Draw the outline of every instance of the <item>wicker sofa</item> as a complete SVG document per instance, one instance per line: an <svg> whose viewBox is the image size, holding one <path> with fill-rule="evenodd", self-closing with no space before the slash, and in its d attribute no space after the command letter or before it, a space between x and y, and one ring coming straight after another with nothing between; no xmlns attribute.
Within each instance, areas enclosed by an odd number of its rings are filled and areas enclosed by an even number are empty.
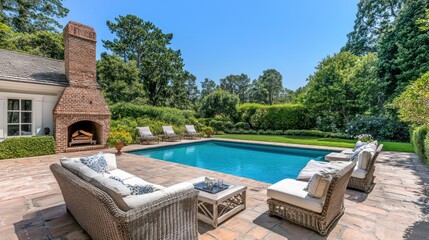
<svg viewBox="0 0 429 240"><path fill-rule="evenodd" d="M344 197L348 182L356 164L356 161L346 162L341 169L333 175L324 198L316 198L310 197L305 189L308 182L292 179L285 179L270 186L267 191L268 199L269 214L273 216L278 216L293 223L306 227L315 231L321 235L325 235L334 227L336 223L344 213Z"/></svg>
<svg viewBox="0 0 429 240"><path fill-rule="evenodd" d="M151 193L140 195L124 196L120 189L113 187L99 186L100 182L103 183L103 176L75 160L62 158L60 164L52 164L50 168L60 187L67 209L86 232L94 239L182 239L198 239L197 231L198 227L197 218L197 201L198 193L190 183L181 183L165 188L158 185L154 185L157 190ZM116 168L116 159L110 155L106 154L106 160L109 166L110 173L127 179L132 182L146 182L126 172Z"/></svg>

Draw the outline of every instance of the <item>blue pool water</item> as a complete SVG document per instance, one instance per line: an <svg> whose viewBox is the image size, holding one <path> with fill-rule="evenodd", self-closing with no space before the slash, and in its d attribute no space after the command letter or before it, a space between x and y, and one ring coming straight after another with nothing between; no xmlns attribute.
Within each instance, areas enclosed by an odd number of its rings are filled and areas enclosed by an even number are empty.
<svg viewBox="0 0 429 240"><path fill-rule="evenodd" d="M318 150L288 147L284 147L254 144L219 141L208 141L204 142L186 144L135 151L129 153L143 156L197 167L253 179L256 180L269 183L274 183L286 178L296 178L300 171L307 163L311 159L323 161L325 155L333 151Z"/></svg>

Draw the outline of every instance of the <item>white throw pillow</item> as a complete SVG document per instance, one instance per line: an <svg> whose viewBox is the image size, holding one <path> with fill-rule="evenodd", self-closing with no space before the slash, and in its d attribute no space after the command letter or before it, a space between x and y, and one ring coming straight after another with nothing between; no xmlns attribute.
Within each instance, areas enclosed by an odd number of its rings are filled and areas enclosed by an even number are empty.
<svg viewBox="0 0 429 240"><path fill-rule="evenodd" d="M357 141L354 147L354 151L355 151L361 147L367 145L368 143L367 142L363 142L359 140L360 141Z"/></svg>
<svg viewBox="0 0 429 240"><path fill-rule="evenodd" d="M373 155L373 151L366 149L365 149L359 153L358 158L358 168L365 170L367 170L367 169L369 165Z"/></svg>
<svg viewBox="0 0 429 240"><path fill-rule="evenodd" d="M313 175L313 176L310 180L308 186L307 185L308 190L308 194L310 197L319 198L323 198L325 197L332 179L332 175L330 174L321 174L317 173Z"/></svg>

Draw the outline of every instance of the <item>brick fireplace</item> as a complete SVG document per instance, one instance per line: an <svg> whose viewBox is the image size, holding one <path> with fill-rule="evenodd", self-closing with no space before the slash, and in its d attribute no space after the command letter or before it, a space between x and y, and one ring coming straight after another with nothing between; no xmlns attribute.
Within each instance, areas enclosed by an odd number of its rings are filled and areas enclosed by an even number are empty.
<svg viewBox="0 0 429 240"><path fill-rule="evenodd" d="M96 34L93 28L82 24L70 21L63 30L65 46L64 52L65 62L65 73L70 86L66 87L53 111L54 117L55 135L58 152L99 148L104 148L110 131L110 116L111 114L98 86L96 80ZM92 142L80 142L77 144L71 144L72 134L79 130L83 130L92 134Z"/></svg>

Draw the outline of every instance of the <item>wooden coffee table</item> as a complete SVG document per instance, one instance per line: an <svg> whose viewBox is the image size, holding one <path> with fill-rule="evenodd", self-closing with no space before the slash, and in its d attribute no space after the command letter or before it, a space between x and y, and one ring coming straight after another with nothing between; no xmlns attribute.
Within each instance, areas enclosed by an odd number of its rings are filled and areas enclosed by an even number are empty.
<svg viewBox="0 0 429 240"><path fill-rule="evenodd" d="M220 192L213 194L203 191L196 189L199 191L198 202L198 219L213 226L215 228L220 224L232 216L246 208L246 193L247 187L228 183L224 183L230 185L229 188ZM200 177L187 181L193 184L199 183L204 181L205 177Z"/></svg>

